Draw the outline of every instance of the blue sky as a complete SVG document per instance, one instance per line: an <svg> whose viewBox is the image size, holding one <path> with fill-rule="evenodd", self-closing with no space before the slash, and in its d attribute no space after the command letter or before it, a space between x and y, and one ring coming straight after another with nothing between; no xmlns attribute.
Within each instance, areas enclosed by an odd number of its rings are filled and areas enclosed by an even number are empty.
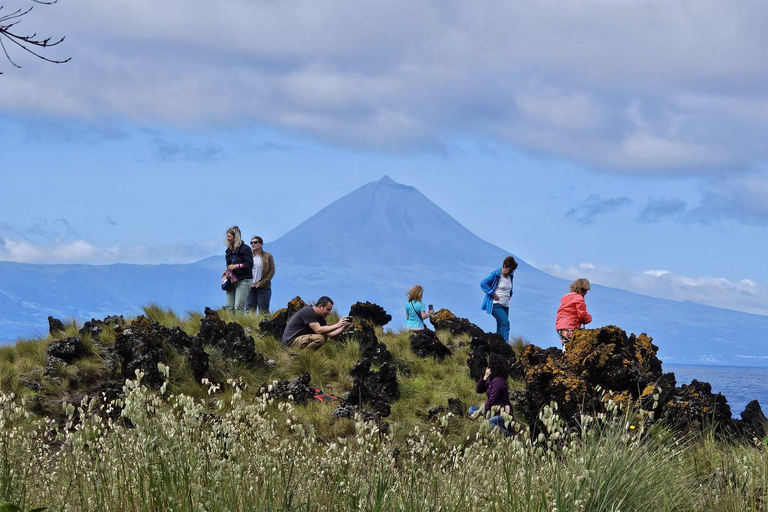
<svg viewBox="0 0 768 512"><path fill-rule="evenodd" d="M768 314L768 272L765 261L768 212L768 98L765 55L768 6L758 2L512 2L282 2L232 1L219 8L199 1L63 1L51 6L37 5L19 28L67 39L45 55L73 60L58 66L9 50L21 70L0 59L0 138L4 147L0 196L0 259L36 263L187 262L221 252L223 229L234 223L268 241L277 238L332 201L383 175L416 187L472 231L548 272L567 278L586 276L594 282L656 296ZM3 0L6 10L30 4L25 0Z"/></svg>

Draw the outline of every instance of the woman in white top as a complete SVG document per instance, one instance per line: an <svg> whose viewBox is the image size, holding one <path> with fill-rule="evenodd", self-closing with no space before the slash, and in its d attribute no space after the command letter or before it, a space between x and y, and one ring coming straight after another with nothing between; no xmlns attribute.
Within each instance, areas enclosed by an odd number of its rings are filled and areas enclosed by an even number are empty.
<svg viewBox="0 0 768 512"><path fill-rule="evenodd" d="M485 293L485 297L481 308L494 317L497 323L497 334L501 335L508 342L510 329L509 318L509 302L513 292L513 284L514 272L518 265L514 257L509 256L504 259L502 267L493 271L489 276L481 281L480 286Z"/></svg>
<svg viewBox="0 0 768 512"><path fill-rule="evenodd" d="M410 330L423 330L425 327L424 320L434 313L433 309L426 311L422 300L423 294L423 287L420 285L415 285L407 294L408 301L405 306L407 321L407 328Z"/></svg>

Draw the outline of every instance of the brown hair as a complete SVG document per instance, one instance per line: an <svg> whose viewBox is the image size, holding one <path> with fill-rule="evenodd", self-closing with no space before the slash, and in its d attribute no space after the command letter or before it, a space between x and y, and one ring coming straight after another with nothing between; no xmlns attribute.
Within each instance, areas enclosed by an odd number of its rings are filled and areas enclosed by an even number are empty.
<svg viewBox="0 0 768 512"><path fill-rule="evenodd" d="M574 281L570 285L570 291L575 292L582 294L586 294L591 288L590 284L588 280L584 278L581 278Z"/></svg>
<svg viewBox="0 0 768 512"><path fill-rule="evenodd" d="M514 257L510 256L508 256L503 260L503 264L502 267L509 268L511 268L513 271L517 269L518 265Z"/></svg>
<svg viewBox="0 0 768 512"><path fill-rule="evenodd" d="M416 285L411 288L407 294L408 301L418 301L422 299L423 295L423 287L420 285Z"/></svg>

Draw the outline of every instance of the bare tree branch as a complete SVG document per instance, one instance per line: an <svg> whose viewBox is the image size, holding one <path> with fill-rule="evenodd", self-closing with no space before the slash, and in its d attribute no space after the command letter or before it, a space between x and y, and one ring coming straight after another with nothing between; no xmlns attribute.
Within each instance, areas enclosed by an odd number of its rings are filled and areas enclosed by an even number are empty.
<svg viewBox="0 0 768 512"><path fill-rule="evenodd" d="M19 9L6 15L0 15L0 46L7 59L14 67L18 68L22 67L11 58L5 43L7 41L40 59L49 62L58 64L67 62L72 59L59 60L53 59L46 57L39 52L49 47L57 46L64 41L65 37L52 41L51 37L45 38L39 38L35 32L30 35L21 35L17 30L16 26L33 10L34 6L24 9ZM55 3L59 0L31 0L32 2L45 5L50 5ZM4 7L0 5L0 12Z"/></svg>

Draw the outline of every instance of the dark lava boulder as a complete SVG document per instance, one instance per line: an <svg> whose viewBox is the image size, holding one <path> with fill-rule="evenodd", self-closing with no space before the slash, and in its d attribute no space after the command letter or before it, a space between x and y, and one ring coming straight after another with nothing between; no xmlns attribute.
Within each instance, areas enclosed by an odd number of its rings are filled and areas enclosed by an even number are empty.
<svg viewBox="0 0 768 512"><path fill-rule="evenodd" d="M462 401L458 398L450 398L448 401L448 406L442 405L430 409L427 414L427 419L431 420L436 418L449 412L457 416L463 416L467 410Z"/></svg>
<svg viewBox="0 0 768 512"><path fill-rule="evenodd" d="M164 381L164 377L157 367L158 363L166 361L168 355L165 350L163 343L166 332L165 328L159 324L150 321L143 316L139 317L117 335L114 347L122 359L121 371L123 378L136 379L135 371L140 370L145 374L142 382L151 387L159 388Z"/></svg>
<svg viewBox="0 0 768 512"><path fill-rule="evenodd" d="M69 363L80 358L84 355L85 349L83 341L78 337L70 337L60 340L51 342L47 349L49 356L57 358Z"/></svg>
<svg viewBox="0 0 768 512"><path fill-rule="evenodd" d="M310 385L311 377L308 372L304 372L298 377L291 381L280 381L270 384L265 384L261 387L261 391L267 393L271 396L284 401L291 400L298 403L305 403L314 398L315 391Z"/></svg>
<svg viewBox="0 0 768 512"><path fill-rule="evenodd" d="M307 305L301 298L297 296L287 303L287 307L279 310L274 313L270 319L262 320L259 325L261 332L271 336L276 339L281 340L288 321L294 314Z"/></svg>
<svg viewBox="0 0 768 512"><path fill-rule="evenodd" d="M428 318L436 330L448 330L454 335L464 333L474 336L483 334L484 332L481 328L470 322L468 319L457 317L448 309L441 309Z"/></svg>
<svg viewBox="0 0 768 512"><path fill-rule="evenodd" d="M197 338L205 345L217 345L226 337L227 331L226 323L220 318L217 312L207 307L204 310L204 317L201 321L201 326Z"/></svg>
<svg viewBox="0 0 768 512"><path fill-rule="evenodd" d="M580 412L592 414L602 411L601 395L598 388L615 393L612 399L632 405L650 385L655 385L662 376L661 363L656 356L657 348L645 334L627 336L624 331L614 326L608 326L601 329L576 330L566 353L556 348L542 349L533 345L526 347L521 356L519 365L524 372L526 407L522 409L530 425L536 425L538 412L552 401L558 402L560 416L571 426L576 426Z"/></svg>
<svg viewBox="0 0 768 512"><path fill-rule="evenodd" d="M125 326L125 319L121 316L108 316L101 320L98 320L93 318L89 321L86 321L83 326L79 331L79 335L82 337L90 335L93 340L98 340L101 333L104 328L112 329L115 333L119 333Z"/></svg>
<svg viewBox="0 0 768 512"><path fill-rule="evenodd" d="M371 357L379 344L374 328L368 320L356 317L354 321L347 330L336 338L336 341L343 343L356 342L360 344L361 354L361 358Z"/></svg>
<svg viewBox="0 0 768 512"><path fill-rule="evenodd" d="M187 354L190 364L191 370L196 381L199 382L207 375L209 368L209 355L205 350L202 343L199 339L195 338L189 346L187 350Z"/></svg>
<svg viewBox="0 0 768 512"><path fill-rule="evenodd" d="M704 426L723 426L731 422L732 416L730 408L725 397L721 393L713 394L709 383L699 381L694 379L689 386L684 384L675 390L662 409L662 418L671 425L683 429L701 430Z"/></svg>
<svg viewBox="0 0 768 512"><path fill-rule="evenodd" d="M65 330L65 326L62 321L51 316L48 316L49 332L50 335L53 336Z"/></svg>
<svg viewBox="0 0 768 512"><path fill-rule="evenodd" d="M362 412L364 404L368 404L377 418L387 417L391 412L390 404L395 402L400 396L396 375L397 371L393 364L386 363L379 367L379 371L371 371L371 359L363 359L354 366L350 372L354 382L354 386L341 403L336 411L355 411ZM343 417L338 414L334 413L335 417Z"/></svg>
<svg viewBox="0 0 768 512"><path fill-rule="evenodd" d="M226 337L220 342L224 356L230 359L243 362L243 363L250 364L256 359L257 355L253 338L246 334L242 325L234 322L226 324ZM262 360L264 357L259 354Z"/></svg>
<svg viewBox="0 0 768 512"><path fill-rule="evenodd" d="M392 320L392 316L387 313L384 308L374 303L366 301L365 303L359 302L356 303L351 307L349 315L355 317L355 319L364 319L377 326L384 326Z"/></svg>
<svg viewBox="0 0 768 512"><path fill-rule="evenodd" d="M419 357L424 358L431 356L442 361L447 356L452 354L451 350L447 347L439 340L434 332L428 329L422 329L424 330L414 331L410 334L410 343L412 352Z"/></svg>
<svg viewBox="0 0 768 512"><path fill-rule="evenodd" d="M467 360L467 365L470 371L470 376L475 381L482 377L487 367L490 355L495 353L503 356L509 364L510 376L517 378L521 378L522 374L516 363L516 357L513 349L500 335L489 333L482 333L474 335L470 341L470 351Z"/></svg>
<svg viewBox="0 0 768 512"><path fill-rule="evenodd" d="M736 421L737 425L746 437L764 439L768 432L768 420L764 414L757 400L752 400L747 405L745 409L741 414L741 421Z"/></svg>

